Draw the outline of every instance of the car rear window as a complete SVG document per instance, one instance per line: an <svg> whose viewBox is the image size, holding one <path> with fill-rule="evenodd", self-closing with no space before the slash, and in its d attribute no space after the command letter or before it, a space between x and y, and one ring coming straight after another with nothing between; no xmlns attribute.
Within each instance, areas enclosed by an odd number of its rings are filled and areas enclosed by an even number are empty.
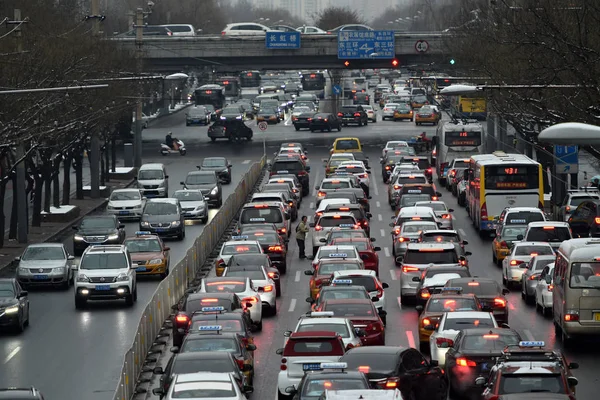
<svg viewBox="0 0 600 400"><path fill-rule="evenodd" d="M237 320L223 320L221 316L219 316L218 323L221 327L223 332L236 332L243 333L245 328L242 325L241 321ZM191 333L195 330L199 330L201 326L215 326L215 320L214 316L209 320L197 320L192 322L192 326L190 329Z"/></svg>
<svg viewBox="0 0 600 400"><path fill-rule="evenodd" d="M430 163L428 159L424 159L416 158L418 159L409 158L405 158L403 162L410 163L415 163L419 166L419 170L425 170L431 167Z"/></svg>
<svg viewBox="0 0 600 400"><path fill-rule="evenodd" d="M501 292L498 284L494 282L482 282L473 281L469 282L464 282L460 283L448 282L446 286L449 287L462 287L462 294L471 294L483 296L493 296L497 295Z"/></svg>
<svg viewBox="0 0 600 400"><path fill-rule="evenodd" d="M427 194L431 196L435 196L435 193L432 186L420 185L418 186L403 186L403 187L401 191L402 194Z"/></svg>
<svg viewBox="0 0 600 400"><path fill-rule="evenodd" d="M399 176L396 181L396 184L404 185L405 184L426 184L427 182L425 176L420 175L417 175L413 176Z"/></svg>
<svg viewBox="0 0 600 400"><path fill-rule="evenodd" d="M355 247L359 252L362 251L366 251L368 250L368 246L366 242L362 241L352 242L341 240L335 242L336 245L351 245Z"/></svg>
<svg viewBox="0 0 600 400"><path fill-rule="evenodd" d="M356 208L350 209L347 207L342 207L335 206L331 207L328 207L326 212L351 212L357 220L361 220L365 218L364 214L363 213L362 208Z"/></svg>
<svg viewBox="0 0 600 400"><path fill-rule="evenodd" d="M569 204L571 207L575 207L579 206L582 202L589 200L598 200L600 196L572 196L570 199Z"/></svg>
<svg viewBox="0 0 600 400"><path fill-rule="evenodd" d="M257 240L259 243L264 244L278 243L279 241L279 236L277 233L273 232L250 232L243 234L246 235L253 240Z"/></svg>
<svg viewBox="0 0 600 400"><path fill-rule="evenodd" d="M461 350L490 351L500 352L508 346L517 345L519 344L520 338L514 334L491 334L481 334L465 336L461 344Z"/></svg>
<svg viewBox="0 0 600 400"><path fill-rule="evenodd" d="M261 253L260 248L257 244L253 243L245 243L241 244L225 244L221 252L222 255L232 255L242 253L254 253L252 254Z"/></svg>
<svg viewBox="0 0 600 400"><path fill-rule="evenodd" d="M292 173L304 170L304 167L300 161L275 161L272 166L271 170L277 173L282 174L287 173L283 171L286 171Z"/></svg>
<svg viewBox="0 0 600 400"><path fill-rule="evenodd" d="M461 169L465 169L469 167L469 162L464 160L454 160L453 168L456 169L460 168Z"/></svg>
<svg viewBox="0 0 600 400"><path fill-rule="evenodd" d="M230 292L235 293L242 292L246 290L246 280L220 280L218 281L210 281L205 283L206 291L207 293L211 293Z"/></svg>
<svg viewBox="0 0 600 400"><path fill-rule="evenodd" d="M415 216L411 217L402 217L397 220L396 225L401 225L405 222L413 221L417 220L422 221L435 222L433 217L431 216Z"/></svg>
<svg viewBox="0 0 600 400"><path fill-rule="evenodd" d="M544 221L544 215L540 212L532 212L526 211L528 212L511 212L506 215L504 223L505 225L514 224L528 224L531 222L537 222Z"/></svg>
<svg viewBox="0 0 600 400"><path fill-rule="evenodd" d="M473 298L431 298L427 304L426 312L444 312L467 311L479 311L476 300Z"/></svg>
<svg viewBox="0 0 600 400"><path fill-rule="evenodd" d="M339 219L332 216L330 217L321 217L319 220L318 225L322 227L338 227L341 225L355 225L355 221L352 217L348 216L339 216Z"/></svg>
<svg viewBox="0 0 600 400"><path fill-rule="evenodd" d="M328 275L332 274L336 271L341 271L356 270L361 268L355 263L323 263L319 266L318 273L320 275Z"/></svg>
<svg viewBox="0 0 600 400"><path fill-rule="evenodd" d="M339 334L343 338L349 338L350 336L348 329L346 324L338 323L327 323L325 324L321 323L315 324L305 323L298 326L297 332L303 332L326 331L335 332Z"/></svg>
<svg viewBox="0 0 600 400"><path fill-rule="evenodd" d="M452 250L434 251L421 251L409 249L406 253L404 260L404 264L408 265L411 264L454 264L458 263L458 257L456 251Z"/></svg>
<svg viewBox="0 0 600 400"><path fill-rule="evenodd" d="M191 340L185 341L180 352L182 353L189 352L219 351L223 351L236 352L239 350L238 345L234 339L228 338L211 338L209 339Z"/></svg>
<svg viewBox="0 0 600 400"><path fill-rule="evenodd" d="M492 319L488 317L484 318L450 318L446 319L444 326L444 330L456 330L458 331L471 328L493 328L494 324Z"/></svg>
<svg viewBox="0 0 600 400"><path fill-rule="evenodd" d="M334 240L340 238L366 238L367 236L365 231L363 230L356 230L352 229L354 230L342 231L333 231L330 235L329 239Z"/></svg>
<svg viewBox="0 0 600 400"><path fill-rule="evenodd" d="M338 299L370 299L370 298L365 290L351 289L353 290L322 290L320 297L320 301L323 302L327 300Z"/></svg>
<svg viewBox="0 0 600 400"><path fill-rule="evenodd" d="M346 249L342 250L332 249L323 249L321 248L318 250L319 258L330 258L334 259L353 258L357 258L356 250L352 249ZM338 254L343 254L346 256L344 257L333 257L333 255L337 255Z"/></svg>
<svg viewBox="0 0 600 400"><path fill-rule="evenodd" d="M350 182L346 181L332 180L334 181L324 181L321 186L321 189L335 189L350 188Z"/></svg>
<svg viewBox="0 0 600 400"><path fill-rule="evenodd" d="M400 207L413 206L418 202L421 201L427 201L431 200L431 196L427 194L411 195L413 194L406 194L402 196L400 203Z"/></svg>
<svg viewBox="0 0 600 400"><path fill-rule="evenodd" d="M336 143L336 149L339 150L357 150L360 148L357 140L353 140L349 139L350 140L338 140ZM356 111L357 107L352 107L348 110L347 107L343 107L344 111L348 112L351 111Z"/></svg>
<svg viewBox="0 0 600 400"><path fill-rule="evenodd" d="M569 227L563 227L547 226L545 227L531 227L528 232L527 237L523 240L528 241L555 242L562 242L571 239L571 235Z"/></svg>
<svg viewBox="0 0 600 400"><path fill-rule="evenodd" d="M453 233L447 233L443 232L445 233L428 234L424 234L421 241L424 242L459 242L459 239L457 234Z"/></svg>
<svg viewBox="0 0 600 400"><path fill-rule="evenodd" d="M226 311L232 309L232 304L230 300L225 298L204 298L200 299L196 298L188 299L185 306L184 311L191 313L199 311L204 307L224 307Z"/></svg>
<svg viewBox="0 0 600 400"><path fill-rule="evenodd" d="M247 208L243 209L240 218L241 224L258 223L273 223L275 224L283 222L283 217L282 213L280 209L275 207L271 207L269 208Z"/></svg>
<svg viewBox="0 0 600 400"><path fill-rule="evenodd" d="M355 304L351 303L339 304L326 304L323 310L326 311L333 311L336 316L340 317L356 317L354 316L364 317L368 316L369 317L375 316L372 304Z"/></svg>
<svg viewBox="0 0 600 400"><path fill-rule="evenodd" d="M296 356L307 356L311 355L320 356L328 356L343 355L344 351L337 339L294 339L290 338L286 344L283 353L283 357Z"/></svg>
<svg viewBox="0 0 600 400"><path fill-rule="evenodd" d="M422 224L415 224L409 223L411 224L403 224L401 232L404 234L418 234L424 231L428 230L437 229L437 225L427 224L426 223Z"/></svg>
<svg viewBox="0 0 600 400"><path fill-rule="evenodd" d="M518 246L515 250L515 256L522 256L534 254L539 255L552 255L554 250L549 246L526 245L522 246Z"/></svg>
<svg viewBox="0 0 600 400"><path fill-rule="evenodd" d="M371 292L377 290L377 286L374 278L370 276L341 276L341 275L334 278L341 280L352 280L352 285L357 286L363 286L367 292Z"/></svg>

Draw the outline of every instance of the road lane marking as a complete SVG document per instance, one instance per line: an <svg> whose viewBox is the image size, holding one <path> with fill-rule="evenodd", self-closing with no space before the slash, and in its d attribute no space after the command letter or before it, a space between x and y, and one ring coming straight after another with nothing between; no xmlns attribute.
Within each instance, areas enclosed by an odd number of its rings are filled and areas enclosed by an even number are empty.
<svg viewBox="0 0 600 400"><path fill-rule="evenodd" d="M312 202L309 204L309 208L312 209L313 209L315 205L314 202Z"/></svg>
<svg viewBox="0 0 600 400"><path fill-rule="evenodd" d="M245 160L240 164L249 164L251 161L252 160Z"/></svg>
<svg viewBox="0 0 600 400"><path fill-rule="evenodd" d="M407 330L406 333L408 341L409 346L412 348L416 348L415 341L413 334L414 333L410 330Z"/></svg>
<svg viewBox="0 0 600 400"><path fill-rule="evenodd" d="M384 252L386 256L386 257L390 257L390 252L388 247L386 247L384 248Z"/></svg>
<svg viewBox="0 0 600 400"><path fill-rule="evenodd" d="M397 301L399 308L402 308L401 297L397 297Z"/></svg>
<svg viewBox="0 0 600 400"><path fill-rule="evenodd" d="M295 282L299 282L300 280L300 271L296 271L295 278Z"/></svg>
<svg viewBox="0 0 600 400"><path fill-rule="evenodd" d="M294 311L296 305L296 301L297 302L295 298L293 298L292 300L291 298L290 308L289 306L288 312L290 312L290 313Z"/></svg>
<svg viewBox="0 0 600 400"><path fill-rule="evenodd" d="M384 229L380 229L380 233L381 237L385 237L385 231Z"/></svg>
<svg viewBox="0 0 600 400"><path fill-rule="evenodd" d="M379 201L376 202L376 207L379 208L381 207L381 205Z"/></svg>
<svg viewBox="0 0 600 400"><path fill-rule="evenodd" d="M373 189L376 196L379 196L379 192L377 184L377 180L375 178L373 181Z"/></svg>
<svg viewBox="0 0 600 400"><path fill-rule="evenodd" d="M390 272L391 279L393 280L397 280L397 276L394 270L390 270L389 272Z"/></svg>
<svg viewBox="0 0 600 400"><path fill-rule="evenodd" d="M6 358L4 362L5 364L7 363L20 351L21 347L19 346L18 346L13 350L12 350Z"/></svg>
<svg viewBox="0 0 600 400"><path fill-rule="evenodd" d="M463 240L467 239L466 238L466 234L465 232L462 228L458 228L460 229L458 230L460 234L461 235Z"/></svg>
<svg viewBox="0 0 600 400"><path fill-rule="evenodd" d="M527 339L527 340L531 341L535 341L535 339L533 335L530 330L526 329L523 331Z"/></svg>
<svg viewBox="0 0 600 400"><path fill-rule="evenodd" d="M380 214L378 214L378 219L379 221L383 221L382 215Z"/></svg>

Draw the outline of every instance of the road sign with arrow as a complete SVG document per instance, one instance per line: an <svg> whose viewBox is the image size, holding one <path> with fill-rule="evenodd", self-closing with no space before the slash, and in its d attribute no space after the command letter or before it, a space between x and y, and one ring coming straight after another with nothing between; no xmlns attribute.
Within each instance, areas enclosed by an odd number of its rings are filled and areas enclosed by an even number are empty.
<svg viewBox="0 0 600 400"><path fill-rule="evenodd" d="M391 30L384 30L380 31L338 31L338 59L393 59L395 56L395 32Z"/></svg>
<svg viewBox="0 0 600 400"><path fill-rule="evenodd" d="M555 166L555 170L557 174L569 174L578 173L578 145L554 145Z"/></svg>

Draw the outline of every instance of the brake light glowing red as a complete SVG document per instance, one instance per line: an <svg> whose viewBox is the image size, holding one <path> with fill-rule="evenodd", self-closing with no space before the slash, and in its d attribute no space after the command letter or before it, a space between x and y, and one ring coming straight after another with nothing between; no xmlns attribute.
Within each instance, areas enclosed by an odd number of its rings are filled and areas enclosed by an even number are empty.
<svg viewBox="0 0 600 400"><path fill-rule="evenodd" d="M466 367L476 367L477 365L474 361L468 360L465 358L461 358L463 357L456 359L456 362L457 366Z"/></svg>
<svg viewBox="0 0 600 400"><path fill-rule="evenodd" d="M404 273L413 272L418 272L419 270L419 268L418 267L410 266L403 266L402 270Z"/></svg>
<svg viewBox="0 0 600 400"><path fill-rule="evenodd" d="M180 324L185 323L187 323L189 321L189 317L186 315L177 315L175 319L176 319L176 322Z"/></svg>
<svg viewBox="0 0 600 400"><path fill-rule="evenodd" d="M264 292L269 292L273 291L273 285L268 285L263 288Z"/></svg>
<svg viewBox="0 0 600 400"><path fill-rule="evenodd" d="M268 247L268 251L275 252L281 252L283 250L282 246L278 245L274 246L270 246Z"/></svg>
<svg viewBox="0 0 600 400"><path fill-rule="evenodd" d="M495 298L494 301L494 306L497 307L505 307L506 305L506 300L505 300L501 298Z"/></svg>

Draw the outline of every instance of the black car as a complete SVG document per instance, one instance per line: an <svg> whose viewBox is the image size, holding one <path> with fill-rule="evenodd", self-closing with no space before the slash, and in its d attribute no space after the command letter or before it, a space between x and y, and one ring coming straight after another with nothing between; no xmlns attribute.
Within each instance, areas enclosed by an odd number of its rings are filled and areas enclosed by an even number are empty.
<svg viewBox="0 0 600 400"><path fill-rule="evenodd" d="M12 329L18 332L23 332L24 328L29 324L29 305L28 292L23 290L15 278L7 278L5 279L0 279L0 330Z"/></svg>
<svg viewBox="0 0 600 400"><path fill-rule="evenodd" d="M296 95L299 95L300 93L300 88L298 84L294 82L287 82L285 86L284 91L286 93L292 93Z"/></svg>
<svg viewBox="0 0 600 400"><path fill-rule="evenodd" d="M364 92L358 92L354 94L353 100L353 104L356 105L369 105L370 103L370 97L368 93Z"/></svg>
<svg viewBox="0 0 600 400"><path fill-rule="evenodd" d="M571 214L568 220L574 238L589 237L600 237L600 200L586 200L579 204L575 210Z"/></svg>
<svg viewBox="0 0 600 400"><path fill-rule="evenodd" d="M186 180L180 183L187 189L193 189L200 190L208 204L217 207L221 207L222 203L222 191L221 182L215 171L209 171L202 170L198 171L192 171L187 173Z"/></svg>
<svg viewBox="0 0 600 400"><path fill-rule="evenodd" d="M292 116L292 122L296 131L298 131L301 129L308 129L310 128L310 124L313 117L316 113L314 111L310 111L308 112L304 112L300 114L297 116Z"/></svg>
<svg viewBox="0 0 600 400"><path fill-rule="evenodd" d="M185 238L185 218L180 205L179 200L170 198L164 199L150 199L145 203L140 222L140 231L147 231L162 237L177 237L177 239L182 240Z"/></svg>
<svg viewBox="0 0 600 400"><path fill-rule="evenodd" d="M243 120L233 119L235 120L224 120L218 119L208 128L208 136L213 143L216 139L221 138L230 140L234 137L240 138L244 138L247 140L251 140L253 135L252 129L245 124Z"/></svg>
<svg viewBox="0 0 600 400"><path fill-rule="evenodd" d="M450 287L463 288L461 293L466 294L472 293L478 298L484 311L492 312L499 325L508 323L509 308L506 296L510 291L501 287L495 280L487 278L472 277L470 278L458 278L449 280L445 286Z"/></svg>
<svg viewBox="0 0 600 400"><path fill-rule="evenodd" d="M427 178L430 183L432 183L432 167L429 158L426 156L403 156L401 163L405 163L410 164L417 165L420 171L423 171Z"/></svg>
<svg viewBox="0 0 600 400"><path fill-rule="evenodd" d="M81 255L88 246L93 245L122 244L125 239L126 234L124 224L120 223L117 217L113 215L104 215L100 216L87 216L82 219L79 225L73 225L72 229L76 231L73 237L73 247L75 255Z"/></svg>
<svg viewBox="0 0 600 400"><path fill-rule="evenodd" d="M396 165L401 163L403 156L398 154L398 155L388 152L386 156L380 160L381 165L382 169L382 178L384 183L388 183L392 173Z"/></svg>
<svg viewBox="0 0 600 400"><path fill-rule="evenodd" d="M319 398L327 390L366 390L370 389L369 382L364 373L357 371L346 371L338 367L336 372L331 368L325 368L325 369L306 372L300 382L296 385L285 388L287 393L293 396L292 400L314 400ZM330 366L337 367L336 363L330 363Z"/></svg>
<svg viewBox="0 0 600 400"><path fill-rule="evenodd" d="M247 236L249 240L255 240L259 242L265 254L269 256L269 258L273 264L281 274L285 274L287 269L287 244L283 238L275 231L268 229L262 230L242 228L239 236ZM244 255L239 255L243 260Z"/></svg>
<svg viewBox="0 0 600 400"><path fill-rule="evenodd" d="M404 399L425 400L445 398L448 384L444 371L439 367L437 361L427 361L423 355L416 349L397 346L362 346L352 348L341 357L339 361L347 363L349 370L356 370L365 373L373 389L399 389Z"/></svg>
<svg viewBox="0 0 600 400"><path fill-rule="evenodd" d="M220 115L220 119L228 121L233 120L243 120L245 113L244 108L239 105L230 105L222 109Z"/></svg>
<svg viewBox="0 0 600 400"><path fill-rule="evenodd" d="M480 376L488 377L491 369L496 363L496 359L502 355L504 350L509 346L517 346L521 340L519 333L512 329L494 328L472 328L461 330L451 344L447 343L448 349L446 356L446 369L451 393L453 398L473 398L481 393L481 387L475 384L475 379Z"/></svg>
<svg viewBox="0 0 600 400"><path fill-rule="evenodd" d="M195 125L195 124L202 125L208 125L210 122L210 113L205 107L201 106L197 106L189 109L186 115L186 126Z"/></svg>
<svg viewBox="0 0 600 400"><path fill-rule="evenodd" d="M270 175L281 174L292 174L297 177L302 186L302 195L305 196L309 195L310 191L309 177L310 167L306 165L300 158L280 157L273 158Z"/></svg>
<svg viewBox="0 0 600 400"><path fill-rule="evenodd" d="M267 122L267 124L278 124L281 120L278 109L273 107L261 107L257 113L257 122Z"/></svg>
<svg viewBox="0 0 600 400"><path fill-rule="evenodd" d="M367 125L368 123L368 116L364 108L360 105L344 105L341 109L337 116L342 120L343 126L347 126L349 124L357 124L358 126Z"/></svg>
<svg viewBox="0 0 600 400"><path fill-rule="evenodd" d="M215 171L222 183L230 184L232 179L231 174L231 170L232 166L229 162L225 157L208 157L203 160L201 165L196 167L200 170L205 171Z"/></svg>
<svg viewBox="0 0 600 400"><path fill-rule="evenodd" d="M226 373L231 373L241 386L246 384L246 379L242 372L238 363L231 353L220 351L208 351L206 352L191 352L175 354L170 358L165 368L159 367L154 368L153 373L161 376L159 382L159 387L163 389L164 393L168 393L170 387L173 379L177 374L183 374L203 372ZM251 372L252 366L248 365L243 368Z"/></svg>
<svg viewBox="0 0 600 400"><path fill-rule="evenodd" d="M325 197L320 200L335 198L345 198L353 194L359 204L361 204L366 212L370 212L370 207L369 200L371 197L366 195L362 188L344 188L340 189L336 189L328 191L325 195ZM348 197L351 199L353 197Z"/></svg>
<svg viewBox="0 0 600 400"><path fill-rule="evenodd" d="M342 127L341 121L337 117L330 113L316 113L309 121L309 129L313 132L319 130L322 132L326 130L330 133L333 129L337 129L338 132L341 131Z"/></svg>

